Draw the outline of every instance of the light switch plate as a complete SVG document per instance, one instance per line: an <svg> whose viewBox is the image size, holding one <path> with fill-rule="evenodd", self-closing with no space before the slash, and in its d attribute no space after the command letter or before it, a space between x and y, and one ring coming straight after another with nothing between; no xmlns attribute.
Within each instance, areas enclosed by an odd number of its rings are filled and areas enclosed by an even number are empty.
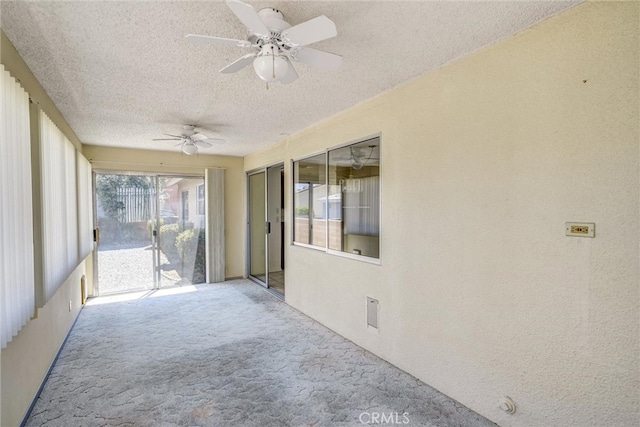
<svg viewBox="0 0 640 427"><path fill-rule="evenodd" d="M566 222L565 227L566 235L576 237L586 237L595 238L595 223L571 222Z"/></svg>

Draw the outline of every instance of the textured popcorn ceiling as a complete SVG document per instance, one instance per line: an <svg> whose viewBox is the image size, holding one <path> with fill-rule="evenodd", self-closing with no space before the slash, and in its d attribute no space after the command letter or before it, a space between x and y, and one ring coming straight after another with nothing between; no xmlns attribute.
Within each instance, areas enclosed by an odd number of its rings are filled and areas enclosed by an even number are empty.
<svg viewBox="0 0 640 427"><path fill-rule="evenodd" d="M185 42L184 36L190 33L244 39L246 30L222 1L22 1L16 2L0 1L1 27L84 144L179 151L172 141L150 141L166 132L179 132L182 123L197 123L207 136L226 138L227 143L200 151L204 153L244 156L402 83L515 33L576 3L556 1L498 1L476 2L448 1L286 1L250 2L255 8L274 7L282 10L286 21L293 25L324 14L336 23L338 36L311 46L344 56L343 68L335 72L324 72L296 62L299 79L290 85L272 84L268 90L250 66L235 74L219 74L218 70L251 50L232 46L196 45Z"/></svg>

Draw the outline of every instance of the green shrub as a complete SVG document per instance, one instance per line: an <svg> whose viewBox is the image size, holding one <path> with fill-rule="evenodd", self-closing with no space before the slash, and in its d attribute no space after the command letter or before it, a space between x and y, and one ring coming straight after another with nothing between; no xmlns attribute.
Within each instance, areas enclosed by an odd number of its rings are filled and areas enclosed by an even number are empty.
<svg viewBox="0 0 640 427"><path fill-rule="evenodd" d="M176 238L175 246L182 263L183 277L187 278L194 283L202 283L205 279L205 230L198 228L190 228L181 232Z"/></svg>
<svg viewBox="0 0 640 427"><path fill-rule="evenodd" d="M148 234L150 238L153 238L152 233L153 230L156 222L156 219L151 219L147 221L147 226ZM159 223L161 228L164 224L164 220L161 218Z"/></svg>
<svg viewBox="0 0 640 427"><path fill-rule="evenodd" d="M297 207L296 206L295 211L296 216L301 217L308 217L310 209L308 208L310 207Z"/></svg>
<svg viewBox="0 0 640 427"><path fill-rule="evenodd" d="M159 229L160 239L160 245L161 249L165 254L172 253L178 254L179 253L176 249L176 243L178 235L186 230L193 230L195 225L191 222L166 224L162 224L162 219L161 221L161 225Z"/></svg>
<svg viewBox="0 0 640 427"><path fill-rule="evenodd" d="M196 239L196 235L194 229L189 229L182 232L177 236L175 244L180 258L184 260L190 253L195 253Z"/></svg>
<svg viewBox="0 0 640 427"><path fill-rule="evenodd" d="M180 225L176 223L177 224L173 224L161 225L159 229L160 248L169 259L171 261L178 256L178 252L176 248L176 241L178 234L182 231Z"/></svg>

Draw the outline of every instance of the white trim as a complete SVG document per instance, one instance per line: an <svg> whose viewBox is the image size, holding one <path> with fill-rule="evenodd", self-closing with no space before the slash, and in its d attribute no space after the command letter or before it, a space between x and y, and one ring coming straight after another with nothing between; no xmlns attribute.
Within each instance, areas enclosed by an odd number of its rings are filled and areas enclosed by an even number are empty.
<svg viewBox="0 0 640 427"><path fill-rule="evenodd" d="M311 154L306 155L301 157L296 158L292 158L291 161L292 163L298 161L304 160L309 158L314 157L318 155L325 154L327 153L328 149L323 149L323 150L315 152Z"/></svg>
<svg viewBox="0 0 640 427"><path fill-rule="evenodd" d="M327 252L327 248L315 245L312 245L294 241L294 242L291 243L291 246L297 246L309 249L312 249L321 252Z"/></svg>
<svg viewBox="0 0 640 427"><path fill-rule="evenodd" d="M289 201L291 204L291 222L289 244L294 246L298 246L323 251L328 254L356 260L378 265L382 265L382 245L379 243L382 236L382 203L383 197L382 184L383 180L382 163L382 133L380 132L345 143L326 148L322 151L302 157L290 159L290 165L291 175L289 184L292 191ZM378 257L368 257L328 248L330 239L328 221L328 211L329 207L326 203L324 215L327 220L327 226L325 229L325 247L298 242L294 240L295 214L295 194L294 187L296 183L294 173L296 162L300 162L323 154L325 163L325 182L324 184L327 188L327 197L329 197L329 166L329 152L378 138L379 144L379 150L380 158L378 166L379 189L378 214L379 221L378 230Z"/></svg>
<svg viewBox="0 0 640 427"><path fill-rule="evenodd" d="M355 260L364 262L377 265L382 265L380 258L376 258L353 254L347 252L339 251L332 249L327 249L326 252L327 254Z"/></svg>
<svg viewBox="0 0 640 427"><path fill-rule="evenodd" d="M352 140L352 141L345 143L343 143L333 146L327 148L326 151L331 151L346 147L367 141L372 139L376 139L376 138L380 139L380 144L382 144L382 134L383 133L379 132L368 136Z"/></svg>

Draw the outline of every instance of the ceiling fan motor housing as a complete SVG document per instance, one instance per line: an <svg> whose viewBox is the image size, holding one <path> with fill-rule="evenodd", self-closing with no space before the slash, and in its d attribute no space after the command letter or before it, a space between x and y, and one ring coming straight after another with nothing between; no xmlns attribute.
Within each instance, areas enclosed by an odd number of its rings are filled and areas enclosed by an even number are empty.
<svg viewBox="0 0 640 427"><path fill-rule="evenodd" d="M268 29L275 33L279 33L284 30L291 27L290 24L285 21L282 12L277 9L271 8L262 8L258 13L259 17L261 18L265 25Z"/></svg>

